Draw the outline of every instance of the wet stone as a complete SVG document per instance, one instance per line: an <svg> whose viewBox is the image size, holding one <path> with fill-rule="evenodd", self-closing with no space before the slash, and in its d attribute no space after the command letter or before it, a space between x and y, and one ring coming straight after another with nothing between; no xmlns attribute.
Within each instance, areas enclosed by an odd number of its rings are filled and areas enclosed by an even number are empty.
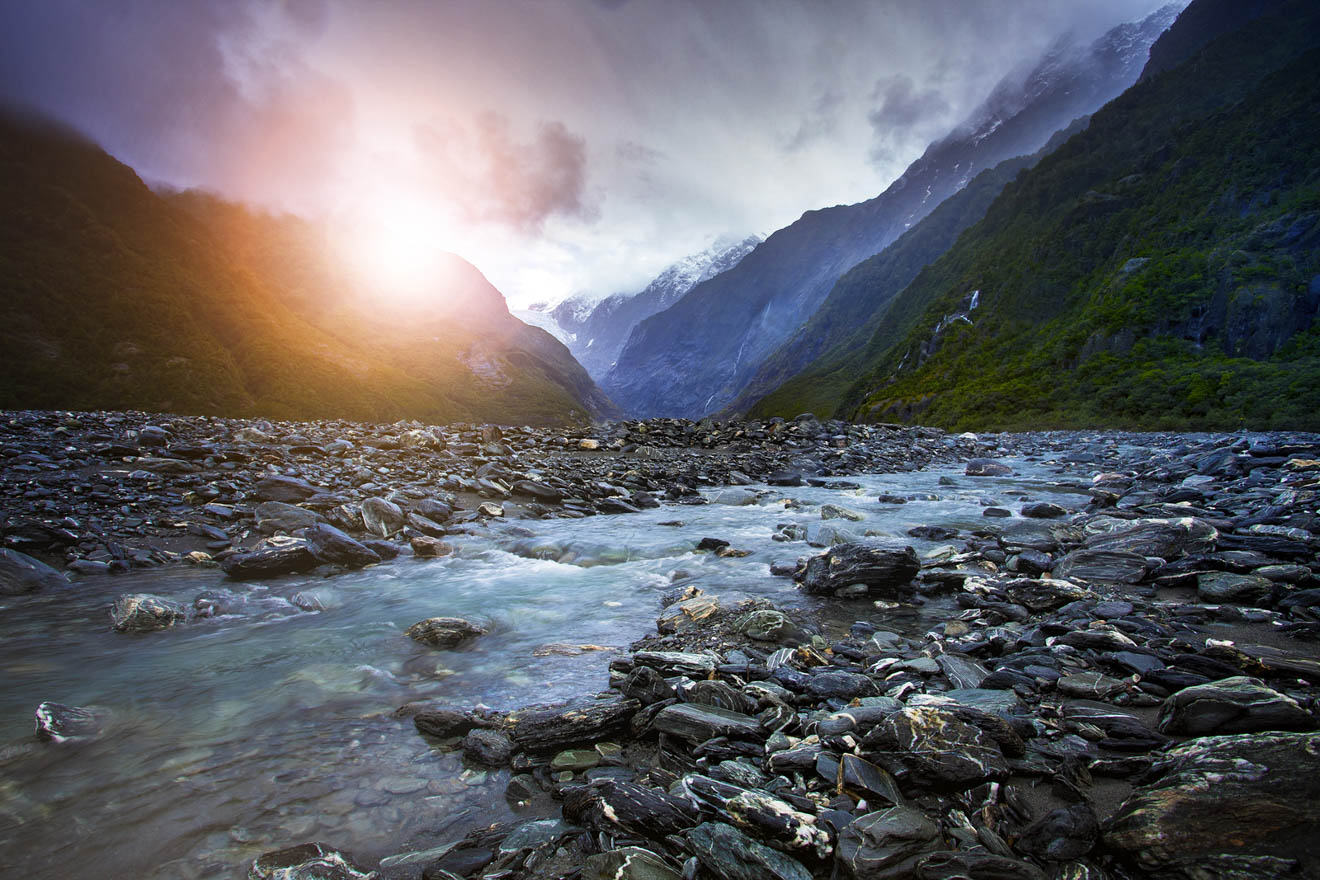
<svg viewBox="0 0 1320 880"><path fill-rule="evenodd" d="M225 574L234 580L257 580L310 571L322 562L313 553L307 541L303 539L269 539L273 542L249 552L237 552L222 559L220 565Z"/></svg>
<svg viewBox="0 0 1320 880"><path fill-rule="evenodd" d="M1268 687L1257 679L1238 676L1180 690L1166 699L1161 711L1159 729L1164 733L1197 736L1216 734L1235 734L1274 730L1289 731L1309 731L1318 727L1316 718L1300 706L1295 700Z"/></svg>
<svg viewBox="0 0 1320 880"><path fill-rule="evenodd" d="M1013 473L1012 468L998 460L987 458L973 458L967 462L963 473L969 476L1007 476Z"/></svg>
<svg viewBox="0 0 1320 880"><path fill-rule="evenodd" d="M44 563L19 551L7 548L0 548L0 596L15 596L47 589L55 589L71 586L67 577Z"/></svg>
<svg viewBox="0 0 1320 880"><path fill-rule="evenodd" d="M812 875L799 861L757 842L731 825L718 822L706 822L687 833L687 843L703 868L714 876L730 880L811 880Z"/></svg>
<svg viewBox="0 0 1320 880"><path fill-rule="evenodd" d="M757 718L715 707L681 703L665 707L658 713L652 723L656 730L677 736L695 744L720 736L755 739L763 735L763 730Z"/></svg>
<svg viewBox="0 0 1320 880"><path fill-rule="evenodd" d="M496 767L508 765L515 749L514 741L505 733L497 730L479 728L469 731L463 741L464 756L477 763Z"/></svg>
<svg viewBox="0 0 1320 880"><path fill-rule="evenodd" d="M862 543L843 543L835 546L825 553L809 559L801 580L803 591L817 595L830 595L857 585L863 586L866 593L874 597L891 598L910 595L912 580L920 570L920 562L913 548L909 546Z"/></svg>
<svg viewBox="0 0 1320 880"><path fill-rule="evenodd" d="M682 874L653 852L639 847L625 847L589 856L583 863L582 880L681 880Z"/></svg>
<svg viewBox="0 0 1320 880"><path fill-rule="evenodd" d="M342 565L347 568L357 568L380 562L381 558L376 552L349 536L339 529L328 524L320 523L306 529L302 534L312 554L320 561Z"/></svg>
<svg viewBox="0 0 1320 880"><path fill-rule="evenodd" d="M906 707L891 715L869 732L863 740L866 755L902 780L905 776L919 784L935 787L963 787L991 778L1000 778L1007 774L1008 768L1000 748L989 736L978 728L960 721L953 712L940 707Z"/></svg>
<svg viewBox="0 0 1320 880"><path fill-rule="evenodd" d="M914 857L940 848L941 836L939 826L920 811L906 806L895 806L858 817L840 833L837 854L838 860L850 876L863 880L867 878L901 877L907 874L899 867Z"/></svg>
<svg viewBox="0 0 1320 880"><path fill-rule="evenodd" d="M1274 588L1273 582L1263 577L1222 572L1209 572L1200 574L1197 578L1197 595L1203 601L1213 603L1226 602L1244 604L1257 604L1266 600L1272 595Z"/></svg>
<svg viewBox="0 0 1320 880"><path fill-rule="evenodd" d="M436 649L451 649L470 639L488 633L487 629L464 619L451 617L435 617L415 623L406 630L406 636Z"/></svg>
<svg viewBox="0 0 1320 880"><path fill-rule="evenodd" d="M351 857L323 843L308 843L264 854L255 860L248 875L253 880L375 880L379 874L357 865Z"/></svg>
<svg viewBox="0 0 1320 880"><path fill-rule="evenodd" d="M102 729L103 719L100 713L88 708L72 706L51 702L42 702L35 712L36 735L40 740L48 742L62 742L95 738Z"/></svg>
<svg viewBox="0 0 1320 880"><path fill-rule="evenodd" d="M185 619L186 613L182 606L161 597L148 594L130 594L116 598L111 610L112 626L116 632L127 633L131 632L142 633L168 628Z"/></svg>
<svg viewBox="0 0 1320 880"><path fill-rule="evenodd" d="M1153 778L1137 788L1104 827L1105 846L1149 872L1177 867L1181 871L1220 864L1223 856L1247 856L1264 844L1274 856L1293 858L1305 854L1312 872L1318 867L1312 847L1320 832L1320 816L1313 807L1320 794L1320 734L1272 732L1198 738L1173 748L1159 757L1152 771ZM1202 876L1224 876L1207 872Z"/></svg>

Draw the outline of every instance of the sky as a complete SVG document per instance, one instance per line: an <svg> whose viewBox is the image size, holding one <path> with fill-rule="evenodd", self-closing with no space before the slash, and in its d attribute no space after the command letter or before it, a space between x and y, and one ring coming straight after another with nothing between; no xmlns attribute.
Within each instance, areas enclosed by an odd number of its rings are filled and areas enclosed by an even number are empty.
<svg viewBox="0 0 1320 880"><path fill-rule="evenodd" d="M404 269L424 250L451 249L476 264L516 308L577 293L598 296L639 289L666 265L722 236L766 235L811 209L872 198L975 108L1003 76L1032 62L1067 32L1087 42L1118 22L1142 17L1161 0L215 0L0 0L0 100L34 107L80 129L153 184L208 189L267 208L325 219L336 247L361 252L362 263Z"/></svg>

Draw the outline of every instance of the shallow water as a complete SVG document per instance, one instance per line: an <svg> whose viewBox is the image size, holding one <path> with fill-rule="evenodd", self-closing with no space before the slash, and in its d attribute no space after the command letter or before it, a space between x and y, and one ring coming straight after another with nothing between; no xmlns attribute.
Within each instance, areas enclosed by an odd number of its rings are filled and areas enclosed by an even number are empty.
<svg viewBox="0 0 1320 880"><path fill-rule="evenodd" d="M680 569L709 594L764 596L782 605L817 602L769 573L769 565L821 550L770 539L781 523L901 536L913 525L1044 527L1021 520L986 520L981 513L987 502L1015 509L1028 497L1078 507L1087 500L1046 466L1014 462L1020 476L1001 479L969 478L954 470L848 478L863 489L748 487L766 493L756 505L673 505L622 516L502 523L488 535L455 537L456 555L440 560L403 559L335 577L300 576L258 584L229 583L217 570L180 569L80 580L74 591L4 600L0 617L0 877L241 877L249 860L264 851L316 838L370 860L452 839L473 827L513 817L502 796L507 774L464 768L457 755L434 752L393 709L425 699L508 708L605 689L608 661L631 641L653 632L660 599ZM108 609L114 595L150 591L188 604L208 593L222 613L159 632L134 636L110 631ZM97 707L109 716L104 735L90 743L38 744L32 735L33 711L42 700ZM430 651L403 636L404 628L437 614L488 622L493 631L457 651ZM720 537L752 555L728 560L692 549L703 536ZM866 521L821 520L819 505L828 501L862 512ZM877 613L865 602L848 604L839 623ZM613 649L566 655L545 646L585 644ZM880 504L878 492L912 497L903 505ZM920 554L936 545L912 539ZM904 622L918 630L932 621Z"/></svg>

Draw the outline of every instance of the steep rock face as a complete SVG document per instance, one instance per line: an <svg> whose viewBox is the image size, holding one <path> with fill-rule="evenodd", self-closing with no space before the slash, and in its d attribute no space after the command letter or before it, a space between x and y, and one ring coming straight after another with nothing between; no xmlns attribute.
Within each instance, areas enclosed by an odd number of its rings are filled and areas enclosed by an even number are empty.
<svg viewBox="0 0 1320 880"><path fill-rule="evenodd" d="M425 300L392 309L365 301L363 286L328 247L323 229L299 218L268 216L203 195L154 193L129 169L83 138L44 121L0 113L0 206L9 219L0 238L0 272L6 280L0 308L0 407L12 408L128 409L272 417L501 421L545 424L611 414L613 407L561 344L511 318L500 294L472 267L456 257L447 258Z"/></svg>
<svg viewBox="0 0 1320 880"><path fill-rule="evenodd" d="M839 413L883 420L910 419L970 429L1104 424L1181 426L1252 425L1301 427L1318 424L1316 321L1320 311L1320 226L1313 169L1320 160L1320 96L1313 72L1320 50L1320 10L1294 0L1207 45L1183 64L1140 83L1096 114L1087 129L1008 186L980 222L893 300L854 372Z"/></svg>
<svg viewBox="0 0 1320 880"><path fill-rule="evenodd" d="M1052 137L1044 148L1031 156L1010 159L977 175L968 185L952 196L881 252L852 268L838 280L818 310L763 362L738 395L725 409L725 413L792 416L807 410L825 418L833 414L853 376L849 362L881 324L893 298L926 266L953 245L959 235L982 217L994 198L1020 171L1032 165L1085 125L1084 117Z"/></svg>
<svg viewBox="0 0 1320 880"><path fill-rule="evenodd" d="M734 400L765 359L814 313L842 273L883 249L981 171L1009 158L1037 151L1054 132L1118 94L1136 79L1152 42L1174 18L1181 5L1173 3L1139 23L1120 26L1090 46L1060 45L1027 75L1006 78L987 101L961 128L935 144L881 195L866 202L809 212L795 223L774 233L731 270L697 285L674 306L639 323L601 386L630 414L700 416L720 410Z"/></svg>
<svg viewBox="0 0 1320 880"><path fill-rule="evenodd" d="M696 285L733 268L762 241L759 236L750 236L738 241L719 239L705 250L679 260L665 269L641 291L636 293L617 293L597 302L589 302L576 298L569 298L548 311L518 313L519 318L544 326L564 343L593 378L599 381L611 370L634 327L643 320L671 306Z"/></svg>
<svg viewBox="0 0 1320 880"><path fill-rule="evenodd" d="M1233 31L1280 6L1283 0L1201 0L1188 7L1159 39L1151 47L1149 59L1141 73L1142 80L1181 64L1207 44L1222 35Z"/></svg>

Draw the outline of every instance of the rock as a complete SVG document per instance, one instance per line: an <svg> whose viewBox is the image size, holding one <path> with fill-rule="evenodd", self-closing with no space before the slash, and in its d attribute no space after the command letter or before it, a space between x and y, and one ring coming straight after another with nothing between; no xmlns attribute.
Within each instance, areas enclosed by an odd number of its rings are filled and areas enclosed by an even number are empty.
<svg viewBox="0 0 1320 880"><path fill-rule="evenodd" d="M1018 849L1044 860L1059 862L1075 860L1089 853L1098 841L1100 830L1094 811L1087 803L1078 803L1053 810L1038 819L1021 833L1016 842Z"/></svg>
<svg viewBox="0 0 1320 880"><path fill-rule="evenodd" d="M917 880L951 880L955 878L967 878L971 880L1046 880L1046 874L1039 868L1029 862L993 854L985 850L965 850L961 851L938 851L917 856L911 864L910 876ZM1053 875L1053 880L1107 880L1106 876L1097 872L1079 877L1066 873L1067 866L1060 866L1062 870Z"/></svg>
<svg viewBox="0 0 1320 880"><path fill-rule="evenodd" d="M1081 549L1071 552L1056 562L1053 572L1057 577L1108 583L1137 583L1145 577L1147 570L1147 563L1144 556L1122 551Z"/></svg>
<svg viewBox="0 0 1320 880"><path fill-rule="evenodd" d="M0 551L0 595L11 596L35 592L42 589L54 589L70 586L70 582L66 576L40 561L20 552L3 547Z"/></svg>
<svg viewBox="0 0 1320 880"><path fill-rule="evenodd" d="M839 518L855 522L860 522L866 519L865 514L855 510L838 505L827 503L821 505L820 514L822 519L832 519Z"/></svg>
<svg viewBox="0 0 1320 880"><path fill-rule="evenodd" d="M1185 518L1175 521L1155 520L1143 521L1132 527L1094 535L1086 539L1083 546L1087 549L1130 553L1145 557L1158 557L1164 559L1172 559L1187 552L1211 550L1218 538L1218 533L1213 527L1202 521Z"/></svg>
<svg viewBox="0 0 1320 880"><path fill-rule="evenodd" d="M321 490L302 479L279 475L264 478L258 481L255 488L256 497L264 501L273 501L293 504L319 494Z"/></svg>
<svg viewBox="0 0 1320 880"><path fill-rule="evenodd" d="M308 843L261 855L254 862L248 874L249 880L376 880L379 875L355 864L351 857L323 843Z"/></svg>
<svg viewBox="0 0 1320 880"><path fill-rule="evenodd" d="M713 876L727 880L811 880L812 875L801 863L782 853L756 842L734 827L724 823L706 822L687 832L687 843L703 868Z"/></svg>
<svg viewBox="0 0 1320 880"><path fill-rule="evenodd" d="M578 447L581 450L585 450L592 451L600 449L600 444L598 440L587 438L579 440Z"/></svg>
<svg viewBox="0 0 1320 880"><path fill-rule="evenodd" d="M505 517L505 510L501 505L491 502L484 502L477 507L478 514L485 517L496 518Z"/></svg>
<svg viewBox="0 0 1320 880"><path fill-rule="evenodd" d="M913 875L900 867L918 855L940 849L941 837L939 826L920 811L906 806L895 806L858 817L839 834L837 855L839 861L851 876L860 880L867 878L899 878Z"/></svg>
<svg viewBox="0 0 1320 880"><path fill-rule="evenodd" d="M324 516L296 505L278 501L265 501L257 506L255 513L258 530L267 535L279 532L290 534L297 530L314 526L324 521Z"/></svg>
<svg viewBox="0 0 1320 880"><path fill-rule="evenodd" d="M801 587L805 592L817 595L831 595L859 584L865 587L868 594L874 597L892 598L911 595L911 582L920 569L920 562L913 547L862 543L844 543L833 547L825 553L810 558L802 575Z"/></svg>
<svg viewBox="0 0 1320 880"><path fill-rule="evenodd" d="M489 766L503 767L508 765L515 750L515 745L509 735L501 731L481 728L476 728L467 733L463 741L463 752L465 757L477 763Z"/></svg>
<svg viewBox="0 0 1320 880"><path fill-rule="evenodd" d="M956 689L972 689L979 688L989 673L983 666L975 661L963 656L947 654L940 654L935 659L941 670Z"/></svg>
<svg viewBox="0 0 1320 880"><path fill-rule="evenodd" d="M822 671L811 675L807 685L807 692L816 698L833 698L849 701L858 697L879 696L881 692L876 682L866 675L842 671Z"/></svg>
<svg viewBox="0 0 1320 880"><path fill-rule="evenodd" d="M420 733L440 738L465 735L474 728L482 725L470 711L459 707L445 706L429 706L413 715L414 725Z"/></svg>
<svg viewBox="0 0 1320 880"><path fill-rule="evenodd" d="M1057 689L1062 693L1072 697L1102 700L1128 690L1131 683L1092 671L1082 671L1061 677L1055 684Z"/></svg>
<svg viewBox="0 0 1320 880"><path fill-rule="evenodd" d="M698 630L704 627L704 623L720 611L720 601L714 597L699 595L670 605L661 613L656 622L658 632L664 635Z"/></svg>
<svg viewBox="0 0 1320 880"><path fill-rule="evenodd" d="M725 682L717 680L697 681L681 691L685 702L723 709L748 715L755 713L758 708L758 701Z"/></svg>
<svg viewBox="0 0 1320 880"><path fill-rule="evenodd" d="M788 617L784 612L772 609L763 609L748 613L735 624L735 631L741 633L754 640L778 643L791 642L800 644L805 634Z"/></svg>
<svg viewBox="0 0 1320 880"><path fill-rule="evenodd" d="M272 539L262 547L246 552L236 552L222 559L220 565L225 574L234 580L257 580L310 571L322 562L313 553L307 540L300 538Z"/></svg>
<svg viewBox="0 0 1320 880"><path fill-rule="evenodd" d="M1237 676L1180 690L1166 699L1160 713L1159 730L1164 733L1193 736L1250 733L1261 731L1307 731L1317 729L1316 719L1291 698L1268 687L1255 678Z"/></svg>
<svg viewBox="0 0 1320 880"><path fill-rule="evenodd" d="M593 749L569 749L556 754L549 765L552 772L568 771L573 772L578 772L596 767L600 764L602 757L598 751Z"/></svg>
<svg viewBox="0 0 1320 880"><path fill-rule="evenodd" d="M698 744L717 736L748 739L757 739L765 734L757 718L740 713L698 704L680 703L663 708L653 720L652 726L658 731L675 735L692 743Z"/></svg>
<svg viewBox="0 0 1320 880"><path fill-rule="evenodd" d="M1024 606L1034 612L1044 612L1054 610L1072 602L1092 598L1096 595L1090 591L1066 581L1055 579L1030 579L1024 578L1005 583L1003 590L1010 601Z"/></svg>
<svg viewBox="0 0 1320 880"><path fill-rule="evenodd" d="M674 689L656 669L646 666L639 666L630 672L619 687L620 693L629 698L637 700L644 705L648 705L672 698L677 694Z"/></svg>
<svg viewBox="0 0 1320 880"><path fill-rule="evenodd" d="M650 851L639 847L625 847L589 856L584 861L580 880L682 880L680 872L669 866L661 857Z"/></svg>
<svg viewBox="0 0 1320 880"><path fill-rule="evenodd" d="M36 736L43 741L52 742L62 742L89 739L99 734L102 726L102 718L99 713L87 708L70 706L52 702L43 702L38 707L35 713Z"/></svg>
<svg viewBox="0 0 1320 880"><path fill-rule="evenodd" d="M448 617L434 617L415 623L406 630L405 634L414 640L438 649L451 649L470 639L487 633L488 629L460 618Z"/></svg>
<svg viewBox="0 0 1320 880"><path fill-rule="evenodd" d="M707 677L716 670L718 663L716 658L707 654L659 651L639 651L632 655L633 663L638 666L647 666L655 669L665 676L685 675L696 677Z"/></svg>
<svg viewBox="0 0 1320 880"><path fill-rule="evenodd" d="M173 602L151 594L128 594L116 598L111 610L113 629L118 632L148 632L171 627L187 617L183 607Z"/></svg>
<svg viewBox="0 0 1320 880"><path fill-rule="evenodd" d="M826 778L835 784L840 791L846 791L875 805L877 800L896 805L902 804L904 800L896 781L890 773L866 760L855 755L845 753L841 757L836 778Z"/></svg>
<svg viewBox="0 0 1320 880"><path fill-rule="evenodd" d="M1004 476L1013 474L1013 470L1008 466L994 459L984 458L973 458L967 462L964 473L969 476Z"/></svg>
<svg viewBox="0 0 1320 880"><path fill-rule="evenodd" d="M1220 857L1248 855L1264 845L1276 858L1306 855L1311 875L1318 867L1314 854L1314 841L1320 837L1320 814L1313 808L1320 796L1320 734L1273 732L1199 738L1172 748L1157 759L1150 774L1155 778L1138 787L1105 825L1103 838L1106 846L1148 871L1177 871L1184 876L1233 876L1212 872L1189 874L1198 865L1213 865Z"/></svg>
<svg viewBox="0 0 1320 880"><path fill-rule="evenodd" d="M547 504L557 504L563 500L563 493L552 487L540 482L529 480L519 480L513 482L510 488L514 493L528 497Z"/></svg>
<svg viewBox="0 0 1320 880"><path fill-rule="evenodd" d="M1024 505L1020 510L1021 516L1028 518L1043 519L1058 518L1067 515L1067 510L1056 504L1045 502L1038 502Z"/></svg>
<svg viewBox="0 0 1320 880"><path fill-rule="evenodd" d="M312 555L319 561L342 565L348 568L357 568L380 562L381 558L377 553L333 526L322 523L306 529L302 534Z"/></svg>
<svg viewBox="0 0 1320 880"><path fill-rule="evenodd" d="M693 773L684 777L682 783L684 792L695 801L715 812L720 819L790 852L803 852L822 859L829 853L831 846L830 835L817 825L815 815L798 811L791 805L762 791L749 789Z"/></svg>
<svg viewBox="0 0 1320 880"><path fill-rule="evenodd" d="M520 748L533 753L558 752L568 747L605 741L628 729L634 714L642 707L637 700L621 699L617 700L582 700L556 707L532 707L512 713L506 720L510 735Z"/></svg>
<svg viewBox="0 0 1320 880"><path fill-rule="evenodd" d="M721 491L712 498L712 503L731 506L749 506L757 504L760 496L753 490L742 488L729 488Z"/></svg>
<svg viewBox="0 0 1320 880"><path fill-rule="evenodd" d="M565 792L563 812L566 819L607 832L622 830L657 840L693 827L700 821L700 812L689 799L635 783L607 779L585 786L579 786Z"/></svg>
<svg viewBox="0 0 1320 880"><path fill-rule="evenodd" d="M409 542L415 556L419 558L435 558L447 556L453 554L453 546L449 543L428 535L414 535Z"/></svg>
<svg viewBox="0 0 1320 880"><path fill-rule="evenodd" d="M360 512L364 527L367 531L381 538L388 538L405 526L405 515L399 506L385 499L377 497L371 497L361 501Z"/></svg>
<svg viewBox="0 0 1320 880"><path fill-rule="evenodd" d="M1004 777L1009 769L998 745L980 729L961 721L950 710L929 706L909 707L893 713L871 730L862 740L867 756L902 780L906 777L919 784L935 787L963 787L987 779Z"/></svg>
<svg viewBox="0 0 1320 880"><path fill-rule="evenodd" d="M1221 603L1258 604L1270 598L1274 590L1273 582L1263 577L1219 571L1201 573L1197 577L1197 595L1202 601L1210 603Z"/></svg>

